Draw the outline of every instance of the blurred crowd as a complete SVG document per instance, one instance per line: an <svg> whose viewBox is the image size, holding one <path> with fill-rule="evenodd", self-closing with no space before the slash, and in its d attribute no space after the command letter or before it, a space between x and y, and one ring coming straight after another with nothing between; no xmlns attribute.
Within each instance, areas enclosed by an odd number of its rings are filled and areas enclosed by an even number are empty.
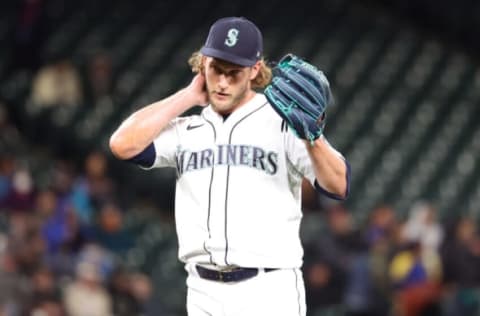
<svg viewBox="0 0 480 316"><path fill-rule="evenodd" d="M306 244L305 265L304 271L307 289L307 306L314 311L336 306L341 309L341 315L361 316L383 316L387 315L412 316L416 315L435 316L478 315L480 311L480 239L475 218L452 213L447 219L440 221L434 205L425 201L418 201L411 209L405 219L389 205L380 205L370 212L367 220L363 225L354 220L354 210L348 210L342 205L335 205L327 209L321 219L326 222L326 227L317 238L313 238Z"/></svg>
<svg viewBox="0 0 480 316"><path fill-rule="evenodd" d="M95 146L84 146L74 141L69 133L77 132L72 125L74 116L87 110L94 116L113 108L112 78L113 74L111 55L102 48L92 49L74 61L70 56L49 51L44 43L70 4L63 0L24 0L4 6L15 12L14 30L11 37L13 53L7 74L29 74L24 98L18 99L7 97L8 93L0 96L0 316L110 316L161 315L164 305L154 300L155 287L151 277L141 264L131 265L127 259L135 248L139 233L125 224L135 205L126 202L125 191L111 175L111 158L97 139ZM78 128L80 132L93 135L93 126L87 124ZM94 13L97 1L86 1L85 5ZM87 116L86 121L90 124L94 120Z"/></svg>
<svg viewBox="0 0 480 316"><path fill-rule="evenodd" d="M134 243L134 236L125 228L124 219L126 211L118 201L118 195L115 183L108 174L107 156L100 151L93 151L87 154L81 166L77 166L70 160L48 156L43 164L41 150L26 143L14 125L10 123L5 108L0 108L0 316L56 316L69 315L73 316L146 315L153 287L150 278L141 270L128 267L122 259Z"/></svg>
<svg viewBox="0 0 480 316"><path fill-rule="evenodd" d="M135 235L125 227L125 215L130 211L119 200L118 184L108 173L108 159L101 150L91 150L79 166L73 159L60 158L44 152L46 146L37 148L23 138L20 130L9 120L6 107L0 106L0 316L112 316L150 315L154 283L146 273L125 265L124 258L135 242ZM478 315L480 310L480 239L476 219L462 214L459 210L447 218L440 219L433 204L421 201L413 205L407 215L387 205L380 205L369 213L366 222L355 221L355 209L347 209L341 204L314 211L318 217L305 216L305 221L318 220L318 227L325 227L305 243L305 260L304 271L309 314L314 316L332 308L347 316L430 316ZM54 108L103 107L113 104L113 67L109 54L101 50L92 51L81 68L66 56L42 55L43 41L68 0L26 0L18 2L21 8L13 39L14 51L11 71L28 68L32 76L25 108L35 114ZM97 1L87 1L91 6ZM32 114L32 126L36 119ZM41 131L33 130L32 135Z"/></svg>

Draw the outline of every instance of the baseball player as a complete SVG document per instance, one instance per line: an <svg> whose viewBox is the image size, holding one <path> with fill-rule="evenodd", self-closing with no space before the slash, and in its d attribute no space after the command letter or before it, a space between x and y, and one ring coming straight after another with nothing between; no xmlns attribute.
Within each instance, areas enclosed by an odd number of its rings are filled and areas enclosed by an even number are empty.
<svg viewBox="0 0 480 316"><path fill-rule="evenodd" d="M179 248L179 259L184 262L187 273L187 308L189 316L226 315L289 315L306 315L305 292L301 270L303 254L299 233L301 218L301 182L305 177L320 191L333 198L344 199L348 194L349 168L344 157L330 145L322 134L326 107L330 98L327 80L314 67L291 54L274 68L272 81L272 70L263 59L263 41L261 32L254 23L242 17L221 18L212 25L204 46L190 58L189 63L196 74L189 85L164 99L144 107L127 118L111 136L110 147L116 157L136 163L143 168L172 167L177 170L175 216ZM184 112L196 105L204 106L201 114L181 117ZM266 86L265 95L256 91ZM287 87L295 81L300 84ZM291 97L301 98L295 101Z"/></svg>

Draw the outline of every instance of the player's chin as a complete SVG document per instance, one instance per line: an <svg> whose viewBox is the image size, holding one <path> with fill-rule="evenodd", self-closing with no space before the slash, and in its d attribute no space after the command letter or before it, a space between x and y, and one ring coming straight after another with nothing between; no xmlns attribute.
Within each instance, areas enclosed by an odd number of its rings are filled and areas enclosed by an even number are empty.
<svg viewBox="0 0 480 316"><path fill-rule="evenodd" d="M223 105L219 104L211 103L214 109L218 114L222 115L226 115L232 112L232 107L228 105Z"/></svg>
<svg viewBox="0 0 480 316"><path fill-rule="evenodd" d="M224 112L230 110L232 107L232 102L231 98L218 98L214 97L210 99L210 100L212 104L217 110L219 112Z"/></svg>

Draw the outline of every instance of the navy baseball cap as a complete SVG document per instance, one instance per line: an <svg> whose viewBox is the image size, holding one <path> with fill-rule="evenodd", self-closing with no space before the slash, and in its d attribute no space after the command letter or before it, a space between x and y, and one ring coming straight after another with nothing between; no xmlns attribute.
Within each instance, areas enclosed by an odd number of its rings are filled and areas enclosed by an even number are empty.
<svg viewBox="0 0 480 316"><path fill-rule="evenodd" d="M263 51L263 40L261 32L254 23L243 17L228 17L217 20L211 27L206 42L200 51L203 55L220 59L245 67L253 66L261 58Z"/></svg>

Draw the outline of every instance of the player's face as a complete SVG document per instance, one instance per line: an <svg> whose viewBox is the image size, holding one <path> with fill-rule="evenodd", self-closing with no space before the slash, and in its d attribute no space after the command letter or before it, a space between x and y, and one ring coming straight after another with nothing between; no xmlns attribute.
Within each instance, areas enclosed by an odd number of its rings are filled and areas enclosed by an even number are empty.
<svg viewBox="0 0 480 316"><path fill-rule="evenodd" d="M251 81L258 73L259 68L258 63L251 67L244 67L209 57L204 59L204 65L207 91L210 102L215 111L221 114L228 114L251 99L256 94L251 88Z"/></svg>

